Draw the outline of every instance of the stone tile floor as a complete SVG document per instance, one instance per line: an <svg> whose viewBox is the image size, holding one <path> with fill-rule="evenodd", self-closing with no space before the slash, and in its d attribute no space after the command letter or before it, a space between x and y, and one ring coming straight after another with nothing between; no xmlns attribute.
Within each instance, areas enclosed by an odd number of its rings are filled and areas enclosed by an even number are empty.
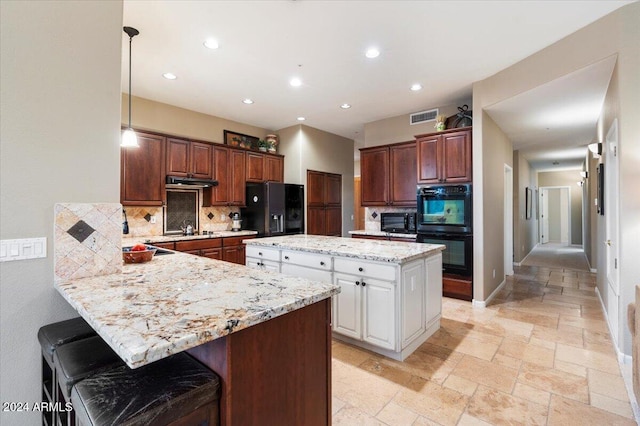
<svg viewBox="0 0 640 426"><path fill-rule="evenodd" d="M403 363L334 340L332 369L333 425L632 425L636 424L609 333L595 289L595 274L570 269L520 266L486 309L473 308L469 302L444 298L441 328Z"/></svg>

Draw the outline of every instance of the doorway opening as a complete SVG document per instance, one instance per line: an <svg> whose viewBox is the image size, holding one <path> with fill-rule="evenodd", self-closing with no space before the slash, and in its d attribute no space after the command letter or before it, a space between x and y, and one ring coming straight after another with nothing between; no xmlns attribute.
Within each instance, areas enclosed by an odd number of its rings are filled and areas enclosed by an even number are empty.
<svg viewBox="0 0 640 426"><path fill-rule="evenodd" d="M514 254L513 239L513 168L505 164L504 167L504 246L504 272L505 276L514 274L513 265Z"/></svg>
<svg viewBox="0 0 640 426"><path fill-rule="evenodd" d="M551 243L556 243L570 245L571 241L571 188L567 186L558 186L556 187L541 187L539 193L540 218L539 233L539 240L542 244Z"/></svg>

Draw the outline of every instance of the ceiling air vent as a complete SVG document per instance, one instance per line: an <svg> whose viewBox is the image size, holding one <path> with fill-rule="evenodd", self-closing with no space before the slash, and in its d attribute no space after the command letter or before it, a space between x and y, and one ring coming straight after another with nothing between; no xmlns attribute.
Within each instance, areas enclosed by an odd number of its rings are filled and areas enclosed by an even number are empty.
<svg viewBox="0 0 640 426"><path fill-rule="evenodd" d="M424 111L410 114L410 125L419 124L424 122L433 121L435 120L438 114L438 109L431 109L433 110Z"/></svg>

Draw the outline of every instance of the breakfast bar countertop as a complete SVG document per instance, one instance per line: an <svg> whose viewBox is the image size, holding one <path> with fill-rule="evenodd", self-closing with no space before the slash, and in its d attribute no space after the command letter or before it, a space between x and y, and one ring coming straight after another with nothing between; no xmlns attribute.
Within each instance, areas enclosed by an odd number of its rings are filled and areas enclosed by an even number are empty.
<svg viewBox="0 0 640 426"><path fill-rule="evenodd" d="M122 273L55 282L55 287L61 294L131 368L139 367L173 354L187 350L235 332L326 299L338 293L339 287L330 283L322 283L272 272L251 269L241 265L180 253L155 258L142 264L124 264Z"/></svg>
<svg viewBox="0 0 640 426"><path fill-rule="evenodd" d="M401 264L423 257L436 254L443 250L446 246L433 244L404 242L400 243L392 241L347 238L300 234L295 235L250 239L243 241L248 246L259 246L276 248L354 258L358 259Z"/></svg>

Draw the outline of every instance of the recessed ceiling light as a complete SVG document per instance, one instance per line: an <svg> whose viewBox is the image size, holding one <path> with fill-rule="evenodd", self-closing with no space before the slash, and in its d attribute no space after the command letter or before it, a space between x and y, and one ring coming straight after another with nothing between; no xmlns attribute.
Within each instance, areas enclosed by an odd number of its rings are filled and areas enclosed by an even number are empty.
<svg viewBox="0 0 640 426"><path fill-rule="evenodd" d="M376 48L370 48L366 51L365 56L368 58L375 58L379 56L380 55L380 51Z"/></svg>
<svg viewBox="0 0 640 426"><path fill-rule="evenodd" d="M345 109L347 109L351 108L351 105L347 103L345 103L341 105L340 108Z"/></svg>
<svg viewBox="0 0 640 426"><path fill-rule="evenodd" d="M417 83L411 86L410 90L414 91L418 91L422 89L423 88L421 84L417 84Z"/></svg>
<svg viewBox="0 0 640 426"><path fill-rule="evenodd" d="M292 78L289 83L290 83L290 85L294 87L298 87L302 85L302 81L298 78Z"/></svg>
<svg viewBox="0 0 640 426"><path fill-rule="evenodd" d="M217 49L219 46L218 41L212 38L209 38L203 43L205 47L209 48L210 49Z"/></svg>
<svg viewBox="0 0 640 426"><path fill-rule="evenodd" d="M296 118L298 119L296 120L301 121L305 121L306 119L306 118L301 116Z"/></svg>
<svg viewBox="0 0 640 426"><path fill-rule="evenodd" d="M255 102L251 99L247 98L242 101L245 104L252 104Z"/></svg>
<svg viewBox="0 0 640 426"><path fill-rule="evenodd" d="M173 80L177 79L177 76L175 74L171 73L165 73L164 72L163 77L169 80Z"/></svg>

